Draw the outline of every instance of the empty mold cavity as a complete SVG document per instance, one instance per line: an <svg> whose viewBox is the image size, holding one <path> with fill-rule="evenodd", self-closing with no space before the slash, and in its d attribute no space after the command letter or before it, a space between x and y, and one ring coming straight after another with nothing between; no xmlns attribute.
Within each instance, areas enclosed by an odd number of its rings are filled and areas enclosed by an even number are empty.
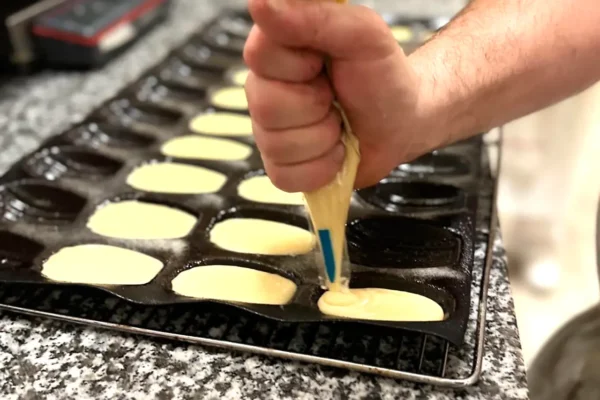
<svg viewBox="0 0 600 400"><path fill-rule="evenodd" d="M224 30L218 25L214 25L205 32L202 36L202 40L208 45L223 51L238 53L240 56L243 51L245 43L245 37L238 36Z"/></svg>
<svg viewBox="0 0 600 400"><path fill-rule="evenodd" d="M212 90L209 94L210 104L215 107L225 109L239 111L248 111L248 104L245 91L243 87L235 86L229 86L227 87L223 87Z"/></svg>
<svg viewBox="0 0 600 400"><path fill-rule="evenodd" d="M175 293L191 298L206 299L254 304L281 305L288 304L293 298L297 289L295 282L262 265L231 265L231 262L221 264L210 264L194 267L178 274L171 283L172 289Z"/></svg>
<svg viewBox="0 0 600 400"><path fill-rule="evenodd" d="M247 210L223 214L211 227L209 234L210 241L218 247L232 252L250 254L275 255L281 256L305 254L312 251L316 243L314 235L308 230L306 221L301 225L297 223L303 218L296 218L283 214L257 210Z"/></svg>
<svg viewBox="0 0 600 400"><path fill-rule="evenodd" d="M0 231L0 268L5 269L24 269L31 268L34 259L42 252L44 248L41 244L19 235L10 232Z"/></svg>
<svg viewBox="0 0 600 400"><path fill-rule="evenodd" d="M71 146L66 147L54 147L47 149L43 149L27 159L24 163L24 169L31 175L51 180L57 179L64 176L73 177L107 177L116 174L122 166L122 163L113 159L83 148Z"/></svg>
<svg viewBox="0 0 600 400"><path fill-rule="evenodd" d="M191 42L184 46L180 53L185 61L196 67L207 68L221 71L233 65L238 64L241 60L240 56L215 50L201 43Z"/></svg>
<svg viewBox="0 0 600 400"><path fill-rule="evenodd" d="M226 161L243 160L248 158L252 153L252 147L232 140L206 137L194 135L187 135L189 136L178 137L170 140L163 144L160 151L166 156L184 159L224 160Z"/></svg>
<svg viewBox="0 0 600 400"><path fill-rule="evenodd" d="M70 283L105 285L143 285L150 282L163 268L163 263L159 260L145 254L128 249L113 246L94 244L86 244L63 248L49 257L42 265L42 275L51 280Z"/></svg>
<svg viewBox="0 0 600 400"><path fill-rule="evenodd" d="M115 238L148 240L153 239L175 239L187 236L197 223L197 217L181 210L164 205L152 203L129 200L120 202L109 203L99 207L89 219L87 225L91 231L102 236Z"/></svg>
<svg viewBox="0 0 600 400"><path fill-rule="evenodd" d="M142 165L131 172L127 179L127 184L136 189L149 192L176 194L194 194L213 193L219 191L227 180L227 176L221 173L202 167L177 163L163 162Z"/></svg>
<svg viewBox="0 0 600 400"><path fill-rule="evenodd" d="M168 110L149 104L134 102L128 99L121 99L111 102L108 106L108 110L122 122L126 123L135 122L156 126L170 127L176 124L182 116L180 113L174 111Z"/></svg>
<svg viewBox="0 0 600 400"><path fill-rule="evenodd" d="M158 74L160 80L166 84L175 85L180 85L194 89L197 91L206 89L215 82L221 80L221 73L217 71L206 68L201 68L192 66L179 58L175 57L171 57L167 62L165 66L161 68Z"/></svg>
<svg viewBox="0 0 600 400"><path fill-rule="evenodd" d="M201 98L201 91L181 82L173 81L162 81L154 76L148 76L138 83L136 90L136 95L139 100L159 103L163 101L177 101L191 103L197 103Z"/></svg>
<svg viewBox="0 0 600 400"><path fill-rule="evenodd" d="M393 212L398 212L404 207L431 207L452 205L460 200L462 193L460 189L449 185L437 184L422 182L412 182L389 180L384 180L375 186L359 191L359 195L369 203L388 211Z"/></svg>
<svg viewBox="0 0 600 400"><path fill-rule="evenodd" d="M248 14L236 13L237 14L228 15L221 17L216 23L220 29L230 34L240 37L247 37L249 34L253 24L252 20Z"/></svg>
<svg viewBox="0 0 600 400"><path fill-rule="evenodd" d="M411 174L428 175L432 174L445 175L454 175L458 176L467 174L470 172L469 163L463 158L459 156L435 152L423 156L409 163L402 164L396 168L392 175L403 174Z"/></svg>
<svg viewBox="0 0 600 400"><path fill-rule="evenodd" d="M304 197L302 193L289 193L281 190L274 186L269 177L263 174L252 174L242 181L238 187L238 195L247 200L258 203L294 205L304 205Z"/></svg>
<svg viewBox="0 0 600 400"><path fill-rule="evenodd" d="M3 219L11 221L44 222L71 222L75 220L86 204L86 200L80 196L47 183L39 182L16 182L0 188L0 210Z"/></svg>
<svg viewBox="0 0 600 400"><path fill-rule="evenodd" d="M217 136L230 136L235 137L252 135L252 122L249 116L225 112L215 112L213 113L203 113L196 116L189 122L189 129L194 133Z"/></svg>
<svg viewBox="0 0 600 400"><path fill-rule="evenodd" d="M428 268L450 266L455 266L459 260L462 242L458 236L446 229L432 225L426 222L413 219L397 217L373 217L352 221L347 228L347 240L350 257L353 263L367 267L388 268Z"/></svg>
<svg viewBox="0 0 600 400"><path fill-rule="evenodd" d="M130 149L137 148L146 148L153 144L155 140L150 137L133 132L122 127L118 127L105 123L90 122L71 130L65 134L65 138L70 142L76 145L97 146L102 145L110 147Z"/></svg>

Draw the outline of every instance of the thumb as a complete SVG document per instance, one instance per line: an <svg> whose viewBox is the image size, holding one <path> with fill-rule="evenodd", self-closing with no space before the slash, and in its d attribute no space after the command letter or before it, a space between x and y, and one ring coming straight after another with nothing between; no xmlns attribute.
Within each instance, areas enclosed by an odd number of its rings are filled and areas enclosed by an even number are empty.
<svg viewBox="0 0 600 400"><path fill-rule="evenodd" d="M396 51L398 45L389 32L389 28L383 19L375 12L369 8L365 7L320 0L249 0L249 11L256 25L272 40L286 47L303 48L315 50L326 54L335 59L381 59Z"/></svg>

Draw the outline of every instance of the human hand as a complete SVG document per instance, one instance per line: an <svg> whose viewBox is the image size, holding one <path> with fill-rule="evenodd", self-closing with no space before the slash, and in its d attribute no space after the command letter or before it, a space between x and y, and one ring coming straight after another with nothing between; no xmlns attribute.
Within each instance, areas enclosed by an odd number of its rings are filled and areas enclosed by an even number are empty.
<svg viewBox="0 0 600 400"><path fill-rule="evenodd" d="M384 21L373 11L366 7L337 4L331 1L287 0L249 0L249 10L255 23L245 47L244 58L251 71L245 85L256 143L261 152L265 168L274 185L287 192L312 191L329 183L341 167L344 157L344 148L340 140L341 134L340 115L332 104L334 92L347 115L352 129L359 140L361 157L356 183L358 188L375 184L399 164L421 155L437 145L427 134L427 117L421 109L418 77ZM325 57L331 58L331 82L323 70Z"/></svg>

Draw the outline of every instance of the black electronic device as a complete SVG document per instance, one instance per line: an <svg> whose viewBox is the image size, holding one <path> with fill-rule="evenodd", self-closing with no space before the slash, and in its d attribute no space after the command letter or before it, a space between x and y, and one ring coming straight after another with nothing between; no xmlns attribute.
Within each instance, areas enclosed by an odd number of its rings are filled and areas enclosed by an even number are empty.
<svg viewBox="0 0 600 400"><path fill-rule="evenodd" d="M171 0L47 0L37 1L29 0L10 6L0 6L0 17L4 17L4 25L0 34L0 62L4 70L26 70L35 65L83 68L91 68L101 66L138 39L168 16Z"/></svg>

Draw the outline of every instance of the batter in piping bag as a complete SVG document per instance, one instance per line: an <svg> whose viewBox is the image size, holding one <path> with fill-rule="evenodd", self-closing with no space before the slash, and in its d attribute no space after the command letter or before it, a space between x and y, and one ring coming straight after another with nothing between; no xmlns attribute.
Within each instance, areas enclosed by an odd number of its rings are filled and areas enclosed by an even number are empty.
<svg viewBox="0 0 600 400"><path fill-rule="evenodd" d="M336 32L331 29L303 26L304 19L293 16L306 8L306 18L325 12L334 15L338 12L345 14L345 5L310 6L311 1L252 0L250 9L257 26L248 40L247 62L251 71L246 84L246 89L250 113L253 119L255 138L270 177L280 188L291 192L296 188L312 188L303 191L312 228L318 238L319 252L318 260L322 286L327 290L317 302L322 313L342 318L386 320L444 319L444 311L433 301L417 294L380 288L349 289L350 269L345 240L345 226L361 158L359 140L355 135L342 103L333 93L334 82L326 83L333 73L344 68L344 63L363 63L352 59L353 54L344 53L351 50L335 48ZM307 65L306 59L327 65L327 73L309 79L300 77L310 72L299 70ZM386 119L384 104L371 104L363 99L366 108L360 113L381 112L380 119ZM381 47L390 52L402 52L386 26L388 36ZM332 163L343 151L343 161L337 173L329 182L324 182L323 176L330 176ZM306 166L305 171L312 175L313 181L308 184L306 178L300 175L302 168L293 166L295 161ZM280 70L259 57L274 58L278 53L281 66ZM395 166L393 161L381 159L379 169L391 169ZM356 111L356 102L345 93L342 99ZM307 29L305 36L285 27L290 23L299 29ZM324 152L330 142L329 153L314 154L312 164L308 155L315 153L320 146ZM368 139L367 148L372 153L377 132ZM360 31L362 20L344 20ZM335 124L341 122L342 129L337 125L337 145L332 142ZM323 117L326 96L331 97L328 113ZM327 175L319 176L318 167L330 169ZM325 60L318 54L329 54L333 61ZM357 16L367 11L352 9ZM370 87L364 94L375 89ZM415 313L415 308L424 310ZM305 149L306 155L300 154Z"/></svg>

